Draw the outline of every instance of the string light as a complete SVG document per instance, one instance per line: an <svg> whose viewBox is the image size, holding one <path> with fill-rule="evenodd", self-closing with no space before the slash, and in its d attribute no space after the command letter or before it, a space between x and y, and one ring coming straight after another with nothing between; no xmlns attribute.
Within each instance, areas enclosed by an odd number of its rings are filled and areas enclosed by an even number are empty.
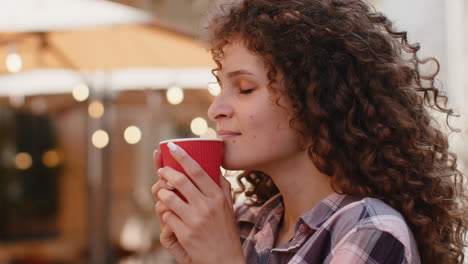
<svg viewBox="0 0 468 264"><path fill-rule="evenodd" d="M15 158L15 164L17 168L21 170L25 170L29 169L32 165L32 159L31 155L25 152L20 152L22 153L18 153Z"/></svg>
<svg viewBox="0 0 468 264"><path fill-rule="evenodd" d="M25 103L25 96L21 94L14 94L9 96L9 101L12 106L16 108L18 108L22 107Z"/></svg>
<svg viewBox="0 0 468 264"><path fill-rule="evenodd" d="M9 53L6 58L6 66L7 70L11 73L16 73L20 71L22 69L23 65L22 59L20 55L18 53L14 52L10 53Z"/></svg>
<svg viewBox="0 0 468 264"><path fill-rule="evenodd" d="M99 101L95 101L91 103L90 103L88 107L88 112L91 117L95 119L101 118L103 116L104 112L104 105Z"/></svg>
<svg viewBox="0 0 468 264"><path fill-rule="evenodd" d="M130 144L134 144L138 143L141 139L142 135L141 130L136 126L130 126L126 128L124 132L124 138L126 142Z"/></svg>
<svg viewBox="0 0 468 264"><path fill-rule="evenodd" d="M212 82L214 83L209 83L208 86L208 90L210 94L214 96L218 96L221 92L221 89L218 82Z"/></svg>
<svg viewBox="0 0 468 264"><path fill-rule="evenodd" d="M151 247L150 244L151 239L147 239L151 232L147 232L146 223L143 223L141 219L134 216L131 216L125 223L122 229L120 240L120 242L123 248L130 251L136 251ZM140 263L139 261L134 263Z"/></svg>
<svg viewBox="0 0 468 264"><path fill-rule="evenodd" d="M190 125L192 133L193 133L196 135L200 136L202 135L207 131L208 127L207 121L203 118L199 117L195 117L191 122L191 125Z"/></svg>
<svg viewBox="0 0 468 264"><path fill-rule="evenodd" d="M81 84L77 84L73 89L72 94L75 100L81 102L87 100L89 96L89 89L87 85L83 83L79 83Z"/></svg>
<svg viewBox="0 0 468 264"><path fill-rule="evenodd" d="M184 95L183 91L180 87L176 86L173 86L169 88L166 93L166 97L169 103L175 105L179 104L183 101L184 97Z"/></svg>
<svg viewBox="0 0 468 264"><path fill-rule="evenodd" d="M42 161L45 166L51 168L57 167L60 164L61 160L59 153L55 150L51 150L44 152L42 155Z"/></svg>
<svg viewBox="0 0 468 264"><path fill-rule="evenodd" d="M207 128L206 132L201 135L200 137L203 138L215 138L217 137L217 133L216 132L213 128Z"/></svg>
<svg viewBox="0 0 468 264"><path fill-rule="evenodd" d="M98 130L94 132L92 136L92 142L95 147L101 149L107 146L109 142L109 136L107 132L103 130Z"/></svg>

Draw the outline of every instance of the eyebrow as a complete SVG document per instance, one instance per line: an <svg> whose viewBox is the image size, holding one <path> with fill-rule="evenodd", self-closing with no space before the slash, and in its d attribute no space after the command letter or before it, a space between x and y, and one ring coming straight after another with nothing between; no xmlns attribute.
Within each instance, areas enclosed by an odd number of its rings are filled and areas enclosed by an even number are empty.
<svg viewBox="0 0 468 264"><path fill-rule="evenodd" d="M227 73L227 77L230 78L237 77L235 76L242 75L254 75L254 74L248 71L244 70L238 70L234 71Z"/></svg>

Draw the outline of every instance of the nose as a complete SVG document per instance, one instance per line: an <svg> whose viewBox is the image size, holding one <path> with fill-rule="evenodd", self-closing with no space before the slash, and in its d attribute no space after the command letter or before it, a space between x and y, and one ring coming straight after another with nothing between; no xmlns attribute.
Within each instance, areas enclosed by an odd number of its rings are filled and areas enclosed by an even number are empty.
<svg viewBox="0 0 468 264"><path fill-rule="evenodd" d="M231 102L228 99L225 94L221 93L221 94L217 96L210 106L207 112L207 114L210 120L217 122L221 119L228 119L232 117L234 112L232 106Z"/></svg>

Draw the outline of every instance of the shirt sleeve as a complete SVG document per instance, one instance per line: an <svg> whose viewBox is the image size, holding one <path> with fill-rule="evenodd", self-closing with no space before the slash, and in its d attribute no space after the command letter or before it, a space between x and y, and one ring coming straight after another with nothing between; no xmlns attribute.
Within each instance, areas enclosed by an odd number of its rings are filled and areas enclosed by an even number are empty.
<svg viewBox="0 0 468 264"><path fill-rule="evenodd" d="M396 264L407 263L405 260L405 247L401 242L390 233L380 230L372 228L365 228L363 229L358 229L344 238L338 244L335 249L332 250L332 256L329 263L334 264L342 263L357 264L365 263L380 264Z"/></svg>

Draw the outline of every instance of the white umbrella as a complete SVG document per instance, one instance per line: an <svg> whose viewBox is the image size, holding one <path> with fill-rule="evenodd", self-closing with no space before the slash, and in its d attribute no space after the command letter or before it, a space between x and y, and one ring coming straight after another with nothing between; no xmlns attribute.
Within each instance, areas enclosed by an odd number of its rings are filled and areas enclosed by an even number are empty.
<svg viewBox="0 0 468 264"><path fill-rule="evenodd" d="M73 70L59 69L41 69L0 76L0 96L10 96L19 95L26 96L71 93L74 87L78 84L92 80L100 79L106 83L107 89L116 91L129 90L139 90L148 88L155 89L165 89L170 86L175 85L184 89L198 89L207 87L209 83L214 81L210 68L131 68L127 69L119 69L108 72L94 72L82 73Z"/></svg>
<svg viewBox="0 0 468 264"><path fill-rule="evenodd" d="M16 47L17 58L21 58L22 71L14 75L0 74L0 96L17 95L30 95L60 93L68 93L78 81L87 81L88 76L78 73L84 70L105 70L107 89L120 89L163 88L168 85L178 85L184 88L205 87L212 78L209 72L212 62L210 56L194 39L148 24L154 20L148 13L123 5L101 0L1 0L0 5L0 45L0 72L7 72L7 66L3 63L11 52L12 47ZM119 26L104 26L119 24Z"/></svg>
<svg viewBox="0 0 468 264"><path fill-rule="evenodd" d="M45 32L61 30L66 30L94 26L124 24L133 24L150 23L153 19L150 14L127 6L107 1L99 0L2 0L0 3L0 32Z"/></svg>

